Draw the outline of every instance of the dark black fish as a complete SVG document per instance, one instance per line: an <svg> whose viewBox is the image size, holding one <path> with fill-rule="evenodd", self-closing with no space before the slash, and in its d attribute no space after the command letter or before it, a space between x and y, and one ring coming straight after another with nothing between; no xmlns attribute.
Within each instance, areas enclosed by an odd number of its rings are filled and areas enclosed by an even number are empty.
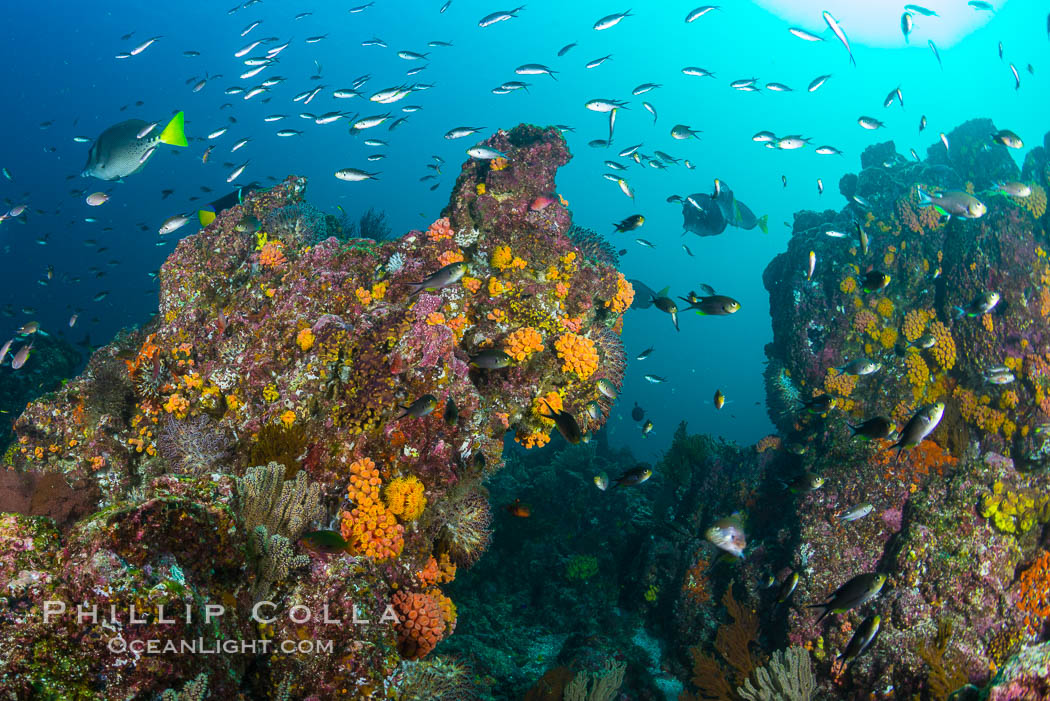
<svg viewBox="0 0 1050 701"><path fill-rule="evenodd" d="M642 214L636 214L627 217L618 223L614 224L614 228L615 232L625 232L635 230L644 224L645 218Z"/></svg>
<svg viewBox="0 0 1050 701"><path fill-rule="evenodd" d="M443 414L443 418L446 423L450 425L454 425L457 423L459 416L459 411L451 395L446 401L446 402Z"/></svg>
<svg viewBox="0 0 1050 701"><path fill-rule="evenodd" d="M665 288L651 297L651 304L656 306L660 310L671 315L672 321L676 331L680 330L677 319L677 313L678 311L677 304L668 296L669 288Z"/></svg>
<svg viewBox="0 0 1050 701"><path fill-rule="evenodd" d="M796 572L792 572L784 581L782 584L777 597L777 603L784 603L791 597L797 586L799 579L799 574Z"/></svg>
<svg viewBox="0 0 1050 701"><path fill-rule="evenodd" d="M740 303L730 297L721 295L716 295L701 297L690 291L689 298L678 298L690 304L688 309L692 310L696 310L698 314L705 315L728 315L736 313L740 308Z"/></svg>
<svg viewBox="0 0 1050 701"><path fill-rule="evenodd" d="M877 573L857 575L842 585L822 604L811 605L807 608L819 608L823 609L817 623L830 613L841 613L862 605L876 596L886 582L886 575Z"/></svg>
<svg viewBox="0 0 1050 701"><path fill-rule="evenodd" d="M634 408L632 409L631 416L634 421L639 422L643 420L645 416L645 410L642 408L635 402Z"/></svg>
<svg viewBox="0 0 1050 701"><path fill-rule="evenodd" d="M580 443L583 437L582 432L574 416L567 412L560 410L555 410L548 404L544 403L549 413L541 413L541 415L554 421L556 426L566 441L572 444L576 444Z"/></svg>
<svg viewBox="0 0 1050 701"><path fill-rule="evenodd" d="M400 407L405 411L397 418L401 419L408 416L415 418L421 418L431 413L436 408L438 401L434 395L429 394L425 394L410 405L406 407Z"/></svg>
<svg viewBox="0 0 1050 701"><path fill-rule="evenodd" d="M630 308L635 309L646 309L652 306L652 300L657 297L657 293L640 281L635 279L627 280L632 286L635 291L635 296Z"/></svg>
<svg viewBox="0 0 1050 701"><path fill-rule="evenodd" d="M633 486L646 482L652 475L652 470L644 465L640 465L625 472L615 480L612 486L613 488L623 486Z"/></svg>
<svg viewBox="0 0 1050 701"><path fill-rule="evenodd" d="M686 197L682 204L683 222L683 230L702 236L712 236L719 235L724 232L728 224L726 218L721 209L710 195L702 193L696 193Z"/></svg>
<svg viewBox="0 0 1050 701"><path fill-rule="evenodd" d="M212 222L218 214L226 210L243 203L245 196L250 193L262 189L258 183L253 182L237 189L212 202L209 206L198 211L198 218L202 226L206 226Z"/></svg>
<svg viewBox="0 0 1050 701"><path fill-rule="evenodd" d="M884 439L888 438L894 431L895 427L893 422L889 419L884 417L875 417L857 425L847 424L852 432L852 437L860 437L867 440Z"/></svg>
<svg viewBox="0 0 1050 701"><path fill-rule="evenodd" d="M513 360L508 354L501 350L495 349L487 349L471 357L470 362L471 366L482 369L496 369L508 367L513 364Z"/></svg>
<svg viewBox="0 0 1050 701"><path fill-rule="evenodd" d="M814 414L824 414L831 410L835 404L835 398L826 394L822 394L815 397L800 400L806 410Z"/></svg>
<svg viewBox="0 0 1050 701"><path fill-rule="evenodd" d="M877 636L880 629L881 619L879 615L870 615L859 626L849 642L846 648L837 658L838 660L850 663L862 654L871 644Z"/></svg>
<svg viewBox="0 0 1050 701"><path fill-rule="evenodd" d="M886 287L891 282L891 276L879 270L872 270L865 274L862 280L862 287L863 291L868 293L880 291Z"/></svg>
<svg viewBox="0 0 1050 701"><path fill-rule="evenodd" d="M349 544L338 532L330 530L305 532L301 537L301 543L308 549L313 551L327 554L331 554L347 551Z"/></svg>

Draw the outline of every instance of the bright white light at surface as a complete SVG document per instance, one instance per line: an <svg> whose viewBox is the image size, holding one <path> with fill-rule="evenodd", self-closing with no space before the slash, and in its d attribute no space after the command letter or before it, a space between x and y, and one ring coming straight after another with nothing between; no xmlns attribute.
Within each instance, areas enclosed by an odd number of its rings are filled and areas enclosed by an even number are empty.
<svg viewBox="0 0 1050 701"><path fill-rule="evenodd" d="M877 47L906 47L901 28L901 18L906 2L899 0L755 0L755 3L782 18L789 24L835 40L822 18L822 12L827 9L844 29L852 44ZM915 4L937 12L939 16L929 18L914 12L914 28L909 41L914 45L923 46L931 39L940 47L947 48L986 23L995 16L993 11L977 10L967 4L965 0L931 0L924 2L920 1ZM991 0L996 11L1006 4L1006 0Z"/></svg>

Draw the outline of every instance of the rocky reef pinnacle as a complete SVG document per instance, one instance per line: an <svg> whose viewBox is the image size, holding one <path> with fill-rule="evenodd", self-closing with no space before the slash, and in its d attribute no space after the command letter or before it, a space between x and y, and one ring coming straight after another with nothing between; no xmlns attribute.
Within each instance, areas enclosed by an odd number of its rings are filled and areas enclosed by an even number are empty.
<svg viewBox="0 0 1050 701"><path fill-rule="evenodd" d="M490 508L481 480L501 467L504 435L510 430L525 448L545 444L554 428L583 438L602 426L621 382L624 359L618 333L633 293L599 236L574 227L553 178L571 156L558 130L519 126L484 143L507 157L464 162L445 213L427 229L386 241L335 238L331 221L304 201L306 180L294 177L221 213L211 225L182 240L162 268L159 315L144 328L124 333L94 354L84 374L30 405L15 424L16 439L5 458L33 506L0 518L0 578L6 598L0 617L0 689L4 698L175 698L236 698L408 698L431 683L454 689L464 670L447 663L422 673L417 665L456 627L456 606L439 587L477 559L489 543ZM238 648L229 654L183 654L187 640L208 650ZM60 476L53 490L42 490L40 475ZM73 500L68 484L91 498ZM50 491L63 500L49 510Z"/></svg>

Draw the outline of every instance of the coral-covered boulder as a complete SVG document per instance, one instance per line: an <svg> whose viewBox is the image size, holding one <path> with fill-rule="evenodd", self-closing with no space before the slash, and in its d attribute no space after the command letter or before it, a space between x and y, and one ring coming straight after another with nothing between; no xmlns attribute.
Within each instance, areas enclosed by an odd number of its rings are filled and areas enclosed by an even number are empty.
<svg viewBox="0 0 1050 701"><path fill-rule="evenodd" d="M996 184L1020 177L1007 150L990 139L996 130L989 120L974 120L947 134L950 153L938 142L920 163L898 156L885 143L866 154L863 171L848 183L862 201L852 200L842 212L798 213L789 249L769 263L764 280L770 294L774 341L767 346L769 409L797 461L794 474L809 470L825 478L821 489L799 492L788 511L793 526L767 545L789 556L779 574L800 573L795 603L817 605L849 579L862 573L885 572L889 580L872 604L818 622L815 612L799 606L787 614L787 640L811 648L830 695L891 685L899 696L925 692L938 699L969 682L980 685L1022 644L1038 638L1050 609L1037 593L1047 580L1040 541L1050 515L1047 503L1050 407L1050 268L1047 261L1046 177L1038 148L1027 160L1023 187L1011 194ZM875 417L889 418L898 433L918 410L937 401L946 404L941 424L923 443L896 450L897 433L869 435L861 424ZM880 613L881 630L875 646L847 670L834 662L866 615ZM927 206L919 192L977 198L988 210L979 216L949 216L951 205ZM759 581L769 565L745 563L745 581ZM864 503L871 511L852 522L839 518ZM821 394L834 399L830 411L819 405L802 403Z"/></svg>
<svg viewBox="0 0 1050 701"><path fill-rule="evenodd" d="M556 429L575 441L603 426L622 380L624 356L618 332L634 291L615 269L615 256L598 235L575 227L553 179L570 154L558 130L520 126L485 142L507 158L466 161L443 218L394 240L338 239L338 227L303 201L306 180L293 177L269 190L251 193L198 233L183 239L161 269L160 314L148 328L122 335L94 355L85 374L28 408L16 423L17 442L7 461L18 473L49 474L96 489L91 515L76 513L70 537L47 543L63 552L35 568L10 566L8 577L47 580L71 602L101 598L121 609L143 599L185 600L193 610L216 600L228 609L221 626L171 628L169 638L191 633L206 640L329 641L328 656L280 655L258 650L221 669L195 664L195 656L169 656L103 673L126 658L105 651L102 633L79 654L69 648L69 668L48 670L4 658L0 676L16 670L25 685L61 694L90 678L100 698L155 693L187 683L209 684L212 692L250 688L255 695L365 693L396 682L399 660L423 657L455 628L455 607L439 588L476 560L487 544L490 516L480 481L502 465L503 438L509 429L526 448L545 444ZM57 640L42 629L1 627L0 642ZM317 621L325 602L333 619L369 618L369 626L329 626ZM253 615L261 602L273 602L264 621Z"/></svg>

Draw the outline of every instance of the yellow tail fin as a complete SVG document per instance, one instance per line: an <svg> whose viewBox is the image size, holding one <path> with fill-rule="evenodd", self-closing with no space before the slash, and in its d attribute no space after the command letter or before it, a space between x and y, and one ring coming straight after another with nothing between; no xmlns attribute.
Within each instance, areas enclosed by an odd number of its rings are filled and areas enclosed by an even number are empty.
<svg viewBox="0 0 1050 701"><path fill-rule="evenodd" d="M160 136L160 142L174 146L187 147L188 145L184 130L184 112L178 111L163 130Z"/></svg>
<svg viewBox="0 0 1050 701"><path fill-rule="evenodd" d="M216 217L216 213L212 211L208 210L198 210L198 218L201 226L208 226L214 221Z"/></svg>

